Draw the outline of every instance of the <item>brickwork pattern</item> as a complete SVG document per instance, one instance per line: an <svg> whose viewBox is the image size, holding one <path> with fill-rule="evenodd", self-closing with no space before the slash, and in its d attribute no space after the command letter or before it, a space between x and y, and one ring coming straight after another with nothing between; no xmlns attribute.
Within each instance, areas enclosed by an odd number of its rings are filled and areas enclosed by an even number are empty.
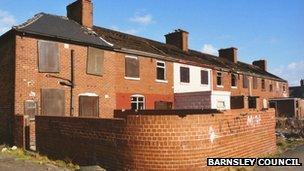
<svg viewBox="0 0 304 171"><path fill-rule="evenodd" d="M87 48L88 47L68 44L59 43L60 61L60 73L54 75L70 79L70 52L73 48L75 52L75 83L76 85L74 91L74 112L73 116L78 116L78 108L79 94L84 93L94 93L99 95L99 100L100 118L112 118L114 109L120 108L120 100L115 100L120 98L121 93L134 94L140 94L150 96L146 99L152 99L148 101L147 100L148 108L151 108L154 101L161 100L166 100L173 101L173 91L172 87L173 73L173 67L171 63L167 63L167 73L166 77L169 83L158 83L155 81L156 75L156 60L151 58L139 57L140 63L140 80L128 80L124 78L125 54L105 50L104 67L104 71L103 76L88 75L86 72ZM46 78L46 73L39 73L38 68L37 38L35 38L16 36L16 88L15 95L18 99L15 103L15 113L19 114L23 114L24 110L24 100L34 100L38 102L39 106L39 111L41 111L40 103L41 99L41 88L55 88L65 90L65 110L66 115L69 115L70 105L70 91L69 87L64 87L58 84L59 79L51 78ZM127 103L130 109L130 97L127 97L123 103Z"/></svg>
<svg viewBox="0 0 304 171"><path fill-rule="evenodd" d="M233 111L228 111L223 114L205 115L189 115L185 117L180 117L172 115L162 116L128 116L126 120L110 119L77 118L63 117L56 117L36 116L36 123L37 147L40 153L45 154L54 158L69 159L81 165L87 165L98 164L107 169L114 170L197 170L206 169L206 157L256 157L276 152L275 123L275 115L274 110L262 111L235 110Z"/></svg>

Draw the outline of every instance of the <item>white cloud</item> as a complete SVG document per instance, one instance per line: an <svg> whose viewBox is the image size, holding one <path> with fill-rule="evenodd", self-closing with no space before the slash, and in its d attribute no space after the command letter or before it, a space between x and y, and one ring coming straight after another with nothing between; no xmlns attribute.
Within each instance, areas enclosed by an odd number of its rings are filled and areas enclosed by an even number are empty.
<svg viewBox="0 0 304 171"><path fill-rule="evenodd" d="M153 19L152 15L150 14L146 14L138 12L136 12L134 16L129 19L132 22L139 23L137 24L147 25L151 24L155 22Z"/></svg>
<svg viewBox="0 0 304 171"><path fill-rule="evenodd" d="M204 44L202 50L203 54L204 53L215 55L218 55L218 51L213 45L209 44Z"/></svg>
<svg viewBox="0 0 304 171"><path fill-rule="evenodd" d="M134 35L134 34L138 33L138 30L134 29L122 29L116 26L115 26L110 27L114 30L121 32L130 34Z"/></svg>
<svg viewBox="0 0 304 171"><path fill-rule="evenodd" d="M296 86L300 84L300 79L303 79L304 77L304 60L296 62L294 62L287 64L289 65L283 66L282 66L272 69L271 73L272 73L276 75L281 77L282 78L287 80L291 86Z"/></svg>
<svg viewBox="0 0 304 171"><path fill-rule="evenodd" d="M13 15L12 15L9 13L5 11L0 10L0 35L9 30L12 26L16 24L16 20Z"/></svg>

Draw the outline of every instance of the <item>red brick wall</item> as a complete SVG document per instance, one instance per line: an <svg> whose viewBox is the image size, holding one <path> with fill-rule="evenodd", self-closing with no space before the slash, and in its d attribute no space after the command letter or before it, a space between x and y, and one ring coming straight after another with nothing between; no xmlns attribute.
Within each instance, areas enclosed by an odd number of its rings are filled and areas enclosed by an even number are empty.
<svg viewBox="0 0 304 171"><path fill-rule="evenodd" d="M162 101L173 102L173 95L169 95L155 94L140 94L143 95L145 98L145 109L155 109L155 102L158 101ZM116 109L131 109L131 99L130 97L135 94L127 93L117 93L116 96Z"/></svg>
<svg viewBox="0 0 304 171"><path fill-rule="evenodd" d="M284 97L288 97L288 84L286 83L279 82L279 89L277 89L277 84L276 86L277 81L272 80L268 79L265 79L265 90L262 90L261 81L262 78L258 77L257 82L257 89L253 89L253 80L252 76L248 76L250 79L251 89L251 93L248 84L248 88L243 88L243 75L239 74L237 82L237 88L232 88L231 85L231 74L227 72L222 72L222 81L223 87L218 87L217 84L216 80L217 76L217 71L213 70L213 88L214 90L225 91L229 91L231 92L231 96L241 96L239 95L248 96L259 96L257 104L259 109L261 109L263 105L263 99L269 100L271 98ZM273 86L273 90L271 93L269 90L269 85L272 84ZM286 92L283 92L283 84L286 85Z"/></svg>
<svg viewBox="0 0 304 171"><path fill-rule="evenodd" d="M158 83L155 81L156 77L156 60L151 58L139 57L140 63L140 81L128 80L124 78L125 64L125 54L109 51L105 51L104 66L104 72L103 76L95 76L86 74L87 46L73 45L71 43L67 49L64 43L59 43L60 61L60 73L55 75L66 78L70 78L70 52L72 48L75 52L75 82L76 86L74 90L74 116L78 116L78 103L79 99L78 95L82 93L94 93L99 95L99 105L100 117L105 118L112 118L114 109L127 106L123 104L126 104L130 102L129 98L119 98L119 93L136 94L142 94L147 95L147 107L151 108L155 100L162 99L173 101L172 76L173 69L172 64L167 62L167 75L168 83ZM40 106L41 88L55 88L65 90L66 104L65 110L66 115L69 115L70 100L70 90L68 87L64 87L58 84L58 79L50 78L46 78L44 73L38 73L38 59L37 38L16 36L16 87L15 96L18 97L15 104L15 113L20 114L24 114L24 100L33 100L38 101L39 107L39 114L41 110ZM123 105L117 104L117 101L121 102ZM29 96L34 93L36 96ZM117 96L119 99L115 100Z"/></svg>
<svg viewBox="0 0 304 171"><path fill-rule="evenodd" d="M110 119L77 118L63 117L50 117L40 116L36 117L36 124L37 146L39 152L52 157L71 160L82 165L88 165L97 164L107 169L118 170L196 170L206 169L206 157L256 157L276 152L275 123L275 115L274 110L262 111L256 111L236 110L234 111L229 111L223 114L207 115L189 115L183 118L171 115L155 116L136 116L134 115L128 116L126 120Z"/></svg>

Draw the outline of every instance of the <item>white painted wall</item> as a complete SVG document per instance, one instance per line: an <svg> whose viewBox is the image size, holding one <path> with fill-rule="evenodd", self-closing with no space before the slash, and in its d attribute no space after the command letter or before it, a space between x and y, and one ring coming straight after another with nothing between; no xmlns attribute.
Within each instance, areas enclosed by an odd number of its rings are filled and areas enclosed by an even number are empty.
<svg viewBox="0 0 304 171"><path fill-rule="evenodd" d="M174 79L174 93L179 93L194 92L207 91L211 91L211 74L212 70L210 69L200 67L189 65L177 63L174 63L174 67L173 65L174 71L173 75ZM181 65L183 67L187 67L191 70L189 72L190 74L190 83L181 83L180 80L180 69ZM209 79L209 84L207 85L202 85L201 82L201 70L205 70L208 71Z"/></svg>
<svg viewBox="0 0 304 171"><path fill-rule="evenodd" d="M211 94L211 108L214 109L222 110L226 110L230 109L230 98L231 92L225 91L212 91Z"/></svg>

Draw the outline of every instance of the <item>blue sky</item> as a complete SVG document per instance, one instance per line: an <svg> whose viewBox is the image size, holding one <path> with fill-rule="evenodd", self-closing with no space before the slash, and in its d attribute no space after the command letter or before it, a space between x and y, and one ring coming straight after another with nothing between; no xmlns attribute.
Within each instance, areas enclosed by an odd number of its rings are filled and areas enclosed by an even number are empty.
<svg viewBox="0 0 304 171"><path fill-rule="evenodd" d="M210 53L217 53L217 49L233 46L239 48L239 60L250 63L254 60L259 59L264 59L268 60L268 70L273 73L276 74L289 81L290 85L298 85L300 78L304 78L304 0L239 0L194 0L190 1L174 0L143 0L139 1L131 0L117 0L113 1L97 0L93 0L94 4L94 24L100 26L118 30L164 42L164 37L163 35L176 29L181 28L189 32L189 42L190 48ZM30 0L23 1L17 0L0 0L0 35L13 25L20 24L37 13L44 12L60 15L66 15L65 7L74 0L42 0L44 1Z"/></svg>

